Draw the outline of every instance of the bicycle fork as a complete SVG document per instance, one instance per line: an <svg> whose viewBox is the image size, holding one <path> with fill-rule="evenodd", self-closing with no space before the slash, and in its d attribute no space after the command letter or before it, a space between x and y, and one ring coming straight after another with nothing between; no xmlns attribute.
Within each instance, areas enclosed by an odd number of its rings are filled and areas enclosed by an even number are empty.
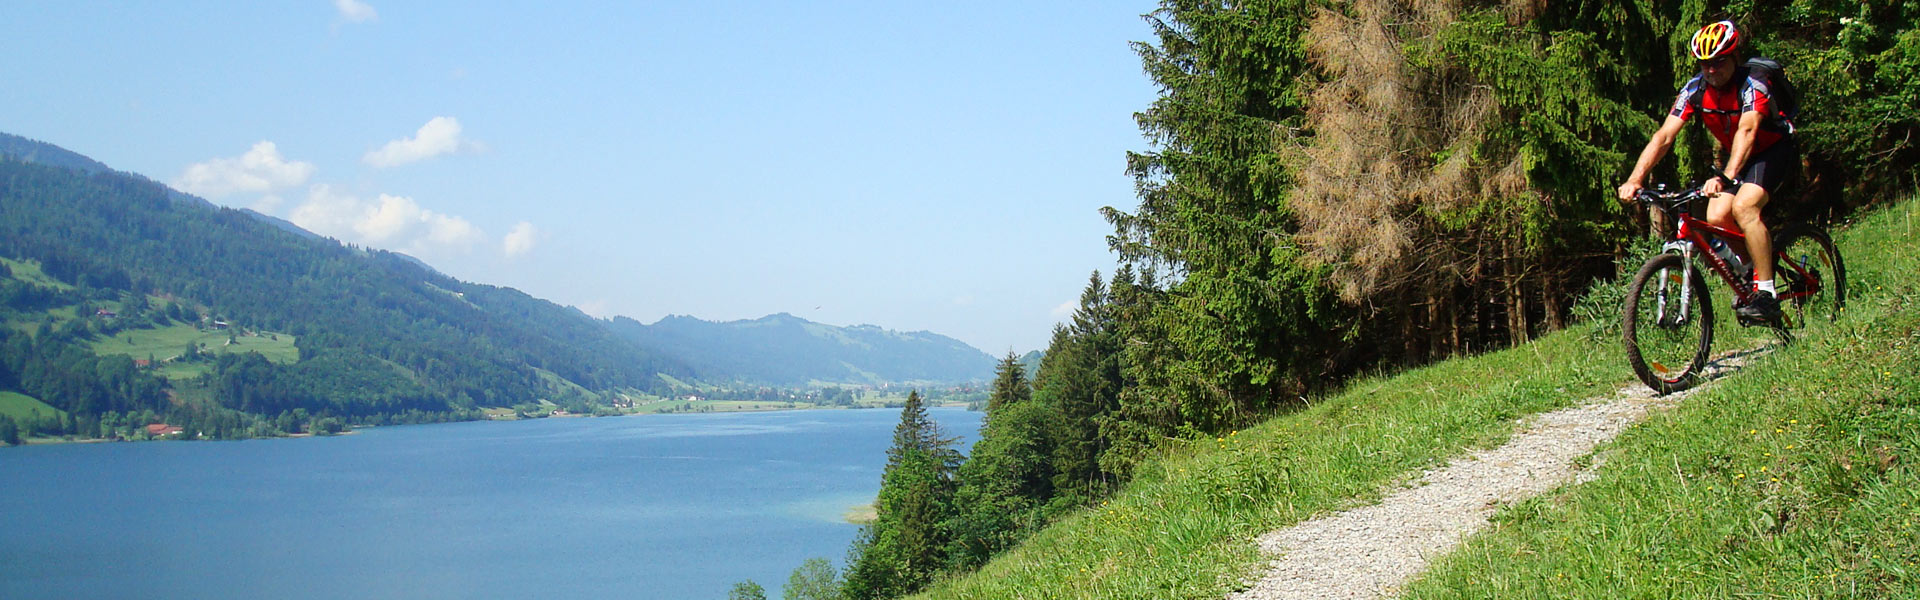
<svg viewBox="0 0 1920 600"><path fill-rule="evenodd" d="M1681 326L1691 317L1690 304L1692 286L1687 285L1687 268L1691 263L1692 245L1679 241L1667 243L1663 249L1666 253L1677 253L1683 258L1682 265L1676 269L1663 269L1659 276L1655 323L1665 326ZM1668 319L1670 297L1674 300L1675 306L1670 310L1673 314L1672 319ZM1673 298L1674 292L1673 287L1677 287L1677 298Z"/></svg>

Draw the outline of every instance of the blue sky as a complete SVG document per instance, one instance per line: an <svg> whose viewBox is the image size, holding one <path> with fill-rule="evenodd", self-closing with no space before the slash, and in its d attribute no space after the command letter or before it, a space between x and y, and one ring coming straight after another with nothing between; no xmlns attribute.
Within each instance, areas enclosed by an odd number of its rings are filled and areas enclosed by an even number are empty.
<svg viewBox="0 0 1920 600"><path fill-rule="evenodd" d="M1113 270L1099 208L1136 206L1124 153L1148 149L1132 119L1156 97L1128 43L1150 39L1149 2L404 2L380 0L307 0L299 2L27 2L1 5L0 131L47 141L233 207L255 208L344 241L408 252L463 280L511 287L603 317L623 315L648 323L672 313L726 321L783 312L835 325L868 324L951 335L993 354L1041 348L1094 269Z"/></svg>

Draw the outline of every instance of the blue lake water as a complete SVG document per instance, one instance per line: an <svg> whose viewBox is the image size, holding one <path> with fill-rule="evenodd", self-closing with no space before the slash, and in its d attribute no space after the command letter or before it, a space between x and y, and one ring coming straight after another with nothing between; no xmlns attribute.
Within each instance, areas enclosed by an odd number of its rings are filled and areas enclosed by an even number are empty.
<svg viewBox="0 0 1920 600"><path fill-rule="evenodd" d="M555 598L722 599L733 583L752 578L777 598L790 572L808 557L826 557L839 565L858 527L842 520L848 508L873 500L898 410L831 410L465 423L379 428L336 438L52 445L0 449L0 598ZM929 412L966 450L977 435L981 413L943 407Z"/></svg>

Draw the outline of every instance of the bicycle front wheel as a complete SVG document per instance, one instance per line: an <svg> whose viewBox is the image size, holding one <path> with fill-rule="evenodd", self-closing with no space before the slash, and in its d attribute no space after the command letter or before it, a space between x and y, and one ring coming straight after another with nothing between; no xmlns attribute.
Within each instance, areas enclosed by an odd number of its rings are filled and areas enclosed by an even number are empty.
<svg viewBox="0 0 1920 600"><path fill-rule="evenodd" d="M1623 313L1624 344L1629 362L1638 378L1661 395L1688 389L1696 383L1707 362L1711 349L1714 321L1711 301L1703 275L1679 254L1663 254L1646 262L1629 285Z"/></svg>
<svg viewBox="0 0 1920 600"><path fill-rule="evenodd" d="M1774 275L1779 291L1778 296L1789 327L1805 327L1811 324L1836 320L1844 306L1847 290L1844 264L1830 237L1822 230L1804 223L1783 228L1774 241L1775 260Z"/></svg>

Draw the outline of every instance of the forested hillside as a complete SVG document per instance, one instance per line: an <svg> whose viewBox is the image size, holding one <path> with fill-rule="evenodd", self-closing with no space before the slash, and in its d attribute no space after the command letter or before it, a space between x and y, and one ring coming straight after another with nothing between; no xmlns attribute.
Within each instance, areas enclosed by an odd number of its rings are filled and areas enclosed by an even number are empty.
<svg viewBox="0 0 1920 600"><path fill-rule="evenodd" d="M841 589L851 599L896 597L971 570L1077 508L1107 497L1167 445L1230 444L1233 432L1333 392L1359 372L1395 370L1521 344L1587 317L1615 314L1602 295L1577 312L1582 297L1612 281L1651 228L1646 215L1615 201L1613 192L1697 65L1684 51L1686 40L1703 24L1729 18L1742 28L1744 54L1778 58L1803 95L1797 134L1805 164L1804 186L1774 201L1779 218L1831 221L1912 192L1920 159L1920 4L1841 1L1541 2L1398 0L1163 1L1146 19L1156 37L1135 47L1160 97L1135 116L1149 146L1125 158L1139 194L1137 206L1105 208L1119 271L1092 275L1073 320L1058 329L1033 379L1013 360L1002 362L981 439L961 462L934 431L897 436L893 462L883 480L878 520L856 541ZM1265 465L1290 439L1193 478L1212 497L1238 503L1241 486L1281 486ZM1689 186L1708 174L1716 159L1708 137L1692 126L1653 179ZM1135 556L1098 555L1078 573L1076 592L1099 598L1101 586L1128 579ZM1219 581L1182 579L1189 571L1170 565L1141 597L1167 595L1174 583L1212 590ZM1139 522L1098 517L1104 536ZM1577 386L1556 382L1535 396L1553 397ZM1212 523L1213 510L1195 510L1194 519ZM1146 561L1184 556L1144 552Z"/></svg>
<svg viewBox="0 0 1920 600"><path fill-rule="evenodd" d="M293 234L244 212L175 199L175 192L139 177L26 162L10 155L0 159L0 256L37 265L47 279L46 286L10 279L9 329L0 385L17 388L83 420L106 411L188 412L175 419L224 415L235 424L294 410L352 421L383 421L405 413L410 420L472 416L474 409L614 390L649 390L663 385L657 375L694 376L682 363L636 347L584 314L509 289L456 281L401 256ZM196 380L171 386L113 357L95 358L85 347L124 330L188 325L246 332L278 332L297 340L298 360L284 365L249 354L222 355ZM205 391L205 404L181 402L180 387L189 383ZM84 388L103 385L118 392L103 395ZM162 361L183 352L166 352L152 358ZM98 310L114 313L111 318L91 318ZM110 364L118 375L101 377Z"/></svg>
<svg viewBox="0 0 1920 600"><path fill-rule="evenodd" d="M875 384L890 382L963 382L987 379L992 373L993 358L977 349L952 338L928 332L896 332L869 325L841 327L820 324L783 313L757 319L717 323L686 316L669 316L649 326L624 317L613 318L609 327L642 347L668 349L686 362L705 379L714 382L742 381L781 385L804 385L816 382Z"/></svg>

